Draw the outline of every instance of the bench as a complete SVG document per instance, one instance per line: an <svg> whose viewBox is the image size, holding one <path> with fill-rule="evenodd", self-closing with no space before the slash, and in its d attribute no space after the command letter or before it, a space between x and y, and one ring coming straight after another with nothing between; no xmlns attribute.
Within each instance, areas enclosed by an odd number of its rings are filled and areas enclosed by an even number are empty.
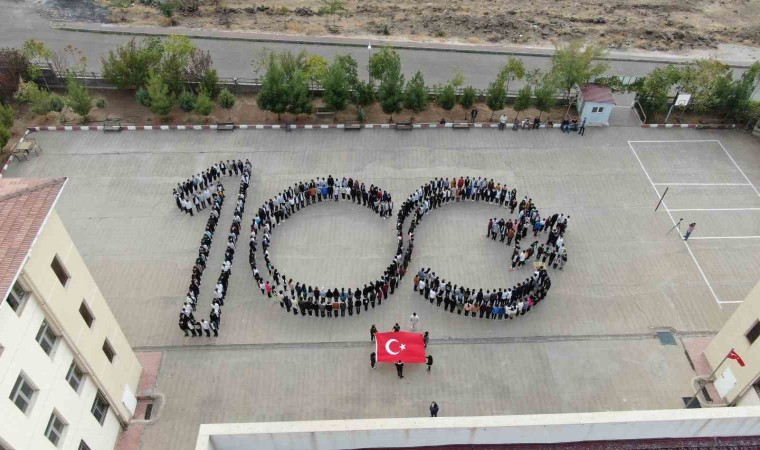
<svg viewBox="0 0 760 450"><path fill-rule="evenodd" d="M108 132L120 132L123 130L122 129L121 125L104 125L103 127L103 131L107 133Z"/></svg>
<svg viewBox="0 0 760 450"><path fill-rule="evenodd" d="M235 127L234 123L230 122L218 122L217 125L217 131L233 131Z"/></svg>
<svg viewBox="0 0 760 450"><path fill-rule="evenodd" d="M398 130L412 130L413 128L413 123L411 122L397 122L395 128Z"/></svg>
<svg viewBox="0 0 760 450"><path fill-rule="evenodd" d="M469 129L470 127L470 123L468 122L453 122L452 124L452 128L455 129Z"/></svg>
<svg viewBox="0 0 760 450"><path fill-rule="evenodd" d="M344 125L344 130L360 130L363 128L362 123L358 122L349 122Z"/></svg>
<svg viewBox="0 0 760 450"><path fill-rule="evenodd" d="M316 112L317 113L315 113L317 117L333 117L335 116L335 112L331 110L326 107L317 107Z"/></svg>

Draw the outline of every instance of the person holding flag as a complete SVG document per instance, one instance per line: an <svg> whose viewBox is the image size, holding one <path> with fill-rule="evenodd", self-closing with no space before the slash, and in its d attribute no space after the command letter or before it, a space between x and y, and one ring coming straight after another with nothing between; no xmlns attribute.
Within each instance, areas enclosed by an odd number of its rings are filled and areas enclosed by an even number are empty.
<svg viewBox="0 0 760 450"><path fill-rule="evenodd" d="M393 363L396 367L398 378L404 378L403 372L404 363L412 363L423 364L427 363L423 338L422 333L400 332L384 332L375 334L376 347L375 352L378 363Z"/></svg>

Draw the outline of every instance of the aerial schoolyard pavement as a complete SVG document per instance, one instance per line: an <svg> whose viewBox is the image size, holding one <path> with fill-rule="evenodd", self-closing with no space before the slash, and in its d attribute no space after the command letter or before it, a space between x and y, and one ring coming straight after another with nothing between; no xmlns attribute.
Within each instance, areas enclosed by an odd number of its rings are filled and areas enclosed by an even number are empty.
<svg viewBox="0 0 760 450"><path fill-rule="evenodd" d="M760 152L757 138L738 131L656 130L633 128L590 128L584 137L552 130L525 131L469 130L363 130L354 134L339 130L238 130L227 134L210 131L42 132L33 135L45 150L40 156L12 164L5 177L70 177L57 209L132 345L138 350L165 352L156 389L167 397L159 422L145 430L142 448L190 448L200 423L287 420L422 416L433 399L441 406L440 415L514 414L681 407L694 374L680 346L662 346L652 335L657 329L674 329L684 338L715 333L760 277ZM292 316L261 295L251 276L244 242L234 260L219 338L185 338L176 323L208 212L188 216L177 210L170 192L177 182L219 160L248 158L254 166L243 223L243 237L259 204L294 182L322 176L354 177L392 192L396 206L421 184L435 177L482 176L503 183L534 200L540 211L570 214L567 236L568 260L563 271L549 269L553 284L545 301L513 321L491 321L454 316L421 300L410 287L413 271L426 266L455 283L486 287L507 287L528 277L528 269L507 272L511 249L483 237L489 217L509 217L508 210L479 203L450 204L432 212L417 228L410 274L387 302L358 316L334 319ZM395 252L395 222L341 201L308 208L273 231L272 261L287 275L311 284L353 287L380 274ZM420 327L432 335L428 350L436 359L430 374L423 367L408 367L401 381L391 365L369 370L369 325L386 332L397 322L405 329L411 312L421 315ZM221 244L214 243L204 283L211 283L222 261ZM686 243L674 232L666 234L680 218L698 225ZM232 205L224 204L218 230L230 230ZM203 286L198 312L207 317L210 287ZM223 179L228 192L237 191L238 178ZM654 212L659 196L668 188L663 207Z"/></svg>

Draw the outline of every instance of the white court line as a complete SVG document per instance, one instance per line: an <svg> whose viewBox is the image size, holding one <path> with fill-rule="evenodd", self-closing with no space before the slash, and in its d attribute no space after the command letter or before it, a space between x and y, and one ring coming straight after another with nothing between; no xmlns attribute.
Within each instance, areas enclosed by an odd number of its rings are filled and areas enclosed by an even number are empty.
<svg viewBox="0 0 760 450"><path fill-rule="evenodd" d="M760 198L760 193L757 189L752 183L743 171L738 165L733 158L728 152L724 146L718 140L718 143L735 166L740 172L742 175L752 187L756 193Z"/></svg>
<svg viewBox="0 0 760 450"><path fill-rule="evenodd" d="M717 140L639 140L637 141L627 141L630 143L677 143L692 142L696 143L701 142L720 142Z"/></svg>
<svg viewBox="0 0 760 450"><path fill-rule="evenodd" d="M700 209L699 207L695 209L669 209L673 212L694 211L749 211L760 210L760 208L704 208Z"/></svg>
<svg viewBox="0 0 760 450"><path fill-rule="evenodd" d="M742 301L721 301L718 303L723 304L740 304L744 302Z"/></svg>
<svg viewBox="0 0 760 450"><path fill-rule="evenodd" d="M687 241L680 238L680 231L679 233L679 237L682 241L687 249L693 261L698 269L710 292L714 298L720 309L722 309L721 301L717 296L706 276L689 246ZM662 197L661 196L657 188L654 184L643 163L639 157L630 141L627 142L629 146L653 188L658 198ZM662 205L670 218L675 227L677 223L663 199Z"/></svg>
<svg viewBox="0 0 760 450"><path fill-rule="evenodd" d="M760 239L760 236L702 236L700 237L690 237L689 240L697 240L718 239Z"/></svg>
<svg viewBox="0 0 760 450"><path fill-rule="evenodd" d="M752 186L752 183L652 183L657 186L661 185L668 186Z"/></svg>

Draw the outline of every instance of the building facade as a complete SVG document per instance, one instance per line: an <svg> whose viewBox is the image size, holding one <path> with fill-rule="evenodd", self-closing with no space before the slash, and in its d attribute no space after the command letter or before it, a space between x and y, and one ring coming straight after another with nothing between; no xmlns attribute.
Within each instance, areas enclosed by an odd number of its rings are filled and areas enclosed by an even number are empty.
<svg viewBox="0 0 760 450"><path fill-rule="evenodd" d="M713 379L716 389L727 404L737 406L760 406L760 281L739 306L706 348L704 354L713 370L717 369ZM733 359L724 359L733 348L736 353L742 360L744 366L740 365L738 361Z"/></svg>
<svg viewBox="0 0 760 450"><path fill-rule="evenodd" d="M0 185L0 281L2 300L0 308L0 449L112 449L120 432L126 427L134 412L141 366L55 210L54 206L66 180L2 179Z"/></svg>

